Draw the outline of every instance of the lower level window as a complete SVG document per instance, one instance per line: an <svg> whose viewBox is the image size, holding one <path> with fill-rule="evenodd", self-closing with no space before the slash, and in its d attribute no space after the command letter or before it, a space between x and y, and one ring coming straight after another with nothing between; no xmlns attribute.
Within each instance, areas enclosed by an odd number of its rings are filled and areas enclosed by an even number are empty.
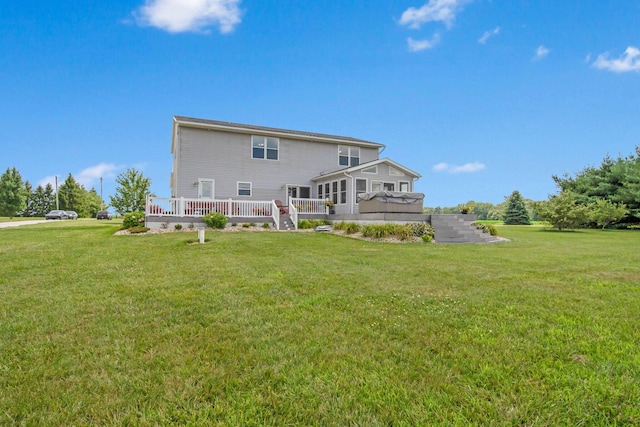
<svg viewBox="0 0 640 427"><path fill-rule="evenodd" d="M372 192L385 191L395 191L395 183L391 182L372 181L371 185L372 187Z"/></svg>
<svg viewBox="0 0 640 427"><path fill-rule="evenodd" d="M335 204L339 203L338 202L338 183L337 181L333 181L331 184L331 192L332 202Z"/></svg>
<svg viewBox="0 0 640 427"><path fill-rule="evenodd" d="M364 179L356 179L356 203L358 203L358 198L357 198L359 194L366 193L367 185L367 181Z"/></svg>
<svg viewBox="0 0 640 427"><path fill-rule="evenodd" d="M238 196L251 196L252 190L252 184L249 182L238 182L237 185L237 192Z"/></svg>

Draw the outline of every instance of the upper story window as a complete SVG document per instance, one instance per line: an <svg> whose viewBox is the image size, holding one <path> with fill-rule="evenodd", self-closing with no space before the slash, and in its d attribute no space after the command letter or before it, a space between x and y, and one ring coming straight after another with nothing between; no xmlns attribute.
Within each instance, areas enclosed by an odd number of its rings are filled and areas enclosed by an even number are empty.
<svg viewBox="0 0 640 427"><path fill-rule="evenodd" d="M351 167L359 165L360 151L359 147L339 146L339 166L347 166Z"/></svg>
<svg viewBox="0 0 640 427"><path fill-rule="evenodd" d="M271 137L257 136L252 136L252 158L257 159L279 160L279 142L278 138Z"/></svg>

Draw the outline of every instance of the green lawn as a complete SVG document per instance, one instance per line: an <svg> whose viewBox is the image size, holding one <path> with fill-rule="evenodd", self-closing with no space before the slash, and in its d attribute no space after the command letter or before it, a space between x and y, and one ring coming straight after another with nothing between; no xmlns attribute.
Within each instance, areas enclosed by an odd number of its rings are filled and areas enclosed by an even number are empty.
<svg viewBox="0 0 640 427"><path fill-rule="evenodd" d="M207 232L207 245L186 244L198 238L195 232L137 236L113 236L119 223L89 220L0 229L0 425L265 425L269 426L560 425L639 425L640 413L640 232L595 230L559 233L539 227L497 226L512 242L488 245L452 245L373 243L323 233Z"/></svg>

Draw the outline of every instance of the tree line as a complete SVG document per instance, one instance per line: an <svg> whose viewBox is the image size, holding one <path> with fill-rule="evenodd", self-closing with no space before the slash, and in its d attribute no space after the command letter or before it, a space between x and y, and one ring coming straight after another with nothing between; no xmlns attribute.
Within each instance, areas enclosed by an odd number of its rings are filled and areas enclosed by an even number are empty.
<svg viewBox="0 0 640 427"><path fill-rule="evenodd" d="M565 173L562 177L551 176L558 188L558 194L550 195L546 201L535 201L523 198L518 191L514 191L503 203L495 204L471 201L452 207L425 208L425 213L435 214L474 213L481 220L501 220L508 224L528 224L532 221L544 220L559 230L592 227L605 228L615 226L621 228L640 228L640 147L636 147L635 152L625 157L620 156L614 159L607 155L599 167L586 167L573 176Z"/></svg>
<svg viewBox="0 0 640 427"><path fill-rule="evenodd" d="M57 187L57 195L51 183L33 188L29 181L24 181L17 169L13 167L6 170L0 177L0 215L12 218L16 216L25 217L43 217L52 210L57 209L73 211L77 212L79 217L92 218L101 210L108 207L93 187L89 191L82 185L78 183L70 172L62 184ZM135 169L129 169L117 176L116 181L119 185L114 195L110 197L110 207L120 214L137 211L144 211L146 196L150 194L151 180Z"/></svg>

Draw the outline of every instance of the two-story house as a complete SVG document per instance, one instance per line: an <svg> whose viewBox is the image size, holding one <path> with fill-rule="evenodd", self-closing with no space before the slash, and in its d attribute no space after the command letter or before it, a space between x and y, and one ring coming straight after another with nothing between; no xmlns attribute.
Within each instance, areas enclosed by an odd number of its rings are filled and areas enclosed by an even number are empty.
<svg viewBox="0 0 640 427"><path fill-rule="evenodd" d="M414 182L421 176L412 170L389 159L379 157L385 145L374 142L348 137L175 116L173 122L172 150L173 162L170 183L172 197L189 199L252 200L260 201L279 200L286 206L291 198L304 199L327 199L333 202L335 214L358 214L358 193L382 191L410 192L414 191Z"/></svg>

